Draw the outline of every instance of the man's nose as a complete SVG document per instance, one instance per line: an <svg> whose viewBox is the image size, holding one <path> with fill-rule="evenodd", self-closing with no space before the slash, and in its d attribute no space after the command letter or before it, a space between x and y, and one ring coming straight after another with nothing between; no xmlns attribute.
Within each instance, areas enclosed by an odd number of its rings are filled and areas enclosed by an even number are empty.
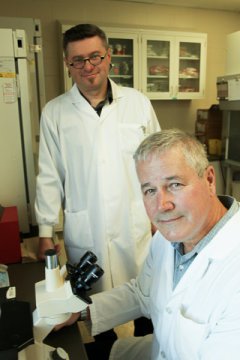
<svg viewBox="0 0 240 360"><path fill-rule="evenodd" d="M86 70L90 70L88 69L92 70L93 66L94 68L95 66L91 64L90 59L85 59L84 62L84 69Z"/></svg>
<svg viewBox="0 0 240 360"><path fill-rule="evenodd" d="M172 195L168 192L164 190L163 190L159 192L157 198L157 202L158 210L163 211L172 210L174 207L173 199Z"/></svg>

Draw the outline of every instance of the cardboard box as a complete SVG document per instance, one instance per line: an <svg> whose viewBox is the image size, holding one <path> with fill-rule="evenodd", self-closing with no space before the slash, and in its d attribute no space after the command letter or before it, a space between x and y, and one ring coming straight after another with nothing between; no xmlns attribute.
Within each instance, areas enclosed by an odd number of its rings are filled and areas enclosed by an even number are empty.
<svg viewBox="0 0 240 360"><path fill-rule="evenodd" d="M21 262L21 249L20 242L19 225L18 218L17 207L5 207L0 220L0 263L5 264L16 263Z"/></svg>

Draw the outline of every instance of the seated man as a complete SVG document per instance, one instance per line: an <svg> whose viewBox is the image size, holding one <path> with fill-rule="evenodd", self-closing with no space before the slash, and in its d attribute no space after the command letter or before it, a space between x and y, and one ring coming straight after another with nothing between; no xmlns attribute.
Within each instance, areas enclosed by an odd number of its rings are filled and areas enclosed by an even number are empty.
<svg viewBox="0 0 240 360"><path fill-rule="evenodd" d="M148 359L191 360L198 359L237 360L240 356L240 216L239 202L229 196L217 196L214 169L208 162L203 146L193 137L177 129L172 129L152 134L141 143L134 156L145 205L149 217L158 230L153 237L150 250L140 274L130 282L109 291L93 295L89 311L93 335L144 315L152 320L154 327L152 342L148 340L141 343L142 348L146 342L145 355L136 355L136 346L130 340L128 348L124 339L124 354L122 359ZM120 359L120 355L114 358L114 354L120 354L116 349L119 339L112 348L111 359ZM74 314L68 324L76 320L79 314Z"/></svg>

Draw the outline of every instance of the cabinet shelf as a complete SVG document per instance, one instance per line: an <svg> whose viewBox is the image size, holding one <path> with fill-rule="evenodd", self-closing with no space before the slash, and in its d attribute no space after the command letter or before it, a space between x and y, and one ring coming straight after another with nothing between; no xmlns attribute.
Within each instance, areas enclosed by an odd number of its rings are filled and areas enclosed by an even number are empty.
<svg viewBox="0 0 240 360"><path fill-rule="evenodd" d="M182 60L186 61L184 60L193 61L198 61L201 59L198 57L193 56L190 56L186 57L181 57L178 59Z"/></svg>
<svg viewBox="0 0 240 360"><path fill-rule="evenodd" d="M199 76L192 76L188 75L190 76L184 75L179 75L179 79L184 80L184 79L189 80L189 79L194 80L199 80Z"/></svg>
<svg viewBox="0 0 240 360"><path fill-rule="evenodd" d="M161 56L153 55L149 55L148 54L147 59L164 59L169 60L169 56Z"/></svg>
<svg viewBox="0 0 240 360"><path fill-rule="evenodd" d="M116 75L112 75L111 73L111 78L120 78L127 79L131 79L134 77L131 75L120 75L122 74Z"/></svg>
<svg viewBox="0 0 240 360"><path fill-rule="evenodd" d="M159 78L160 79L164 78L165 79L169 78L169 75L147 75L147 78L151 79L155 79Z"/></svg>
<svg viewBox="0 0 240 360"><path fill-rule="evenodd" d="M130 55L126 54L112 54L111 57L114 58L133 58L133 56L129 54Z"/></svg>

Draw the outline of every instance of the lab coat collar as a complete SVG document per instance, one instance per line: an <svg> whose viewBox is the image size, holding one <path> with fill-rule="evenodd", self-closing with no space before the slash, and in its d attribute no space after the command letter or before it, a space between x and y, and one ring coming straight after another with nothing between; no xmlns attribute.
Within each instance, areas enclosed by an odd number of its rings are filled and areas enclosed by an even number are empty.
<svg viewBox="0 0 240 360"><path fill-rule="evenodd" d="M211 267L211 266L217 262L222 262L233 253L238 249L240 249L239 228L240 220L240 209L224 226L215 236L211 241L198 255L190 266L188 270L184 275L182 279L180 280L173 293L176 295L185 290L186 287L197 282L197 280L203 277Z"/></svg>
<svg viewBox="0 0 240 360"><path fill-rule="evenodd" d="M221 260L225 258L238 247L240 247L239 231L240 217L240 210L238 210L227 222L219 231L206 247L206 251L213 260ZM201 251L204 253L205 248Z"/></svg>
<svg viewBox="0 0 240 360"><path fill-rule="evenodd" d="M110 82L112 88L113 100L115 100L124 96L124 93L121 87L116 84L115 82L110 79L109 78Z"/></svg>

